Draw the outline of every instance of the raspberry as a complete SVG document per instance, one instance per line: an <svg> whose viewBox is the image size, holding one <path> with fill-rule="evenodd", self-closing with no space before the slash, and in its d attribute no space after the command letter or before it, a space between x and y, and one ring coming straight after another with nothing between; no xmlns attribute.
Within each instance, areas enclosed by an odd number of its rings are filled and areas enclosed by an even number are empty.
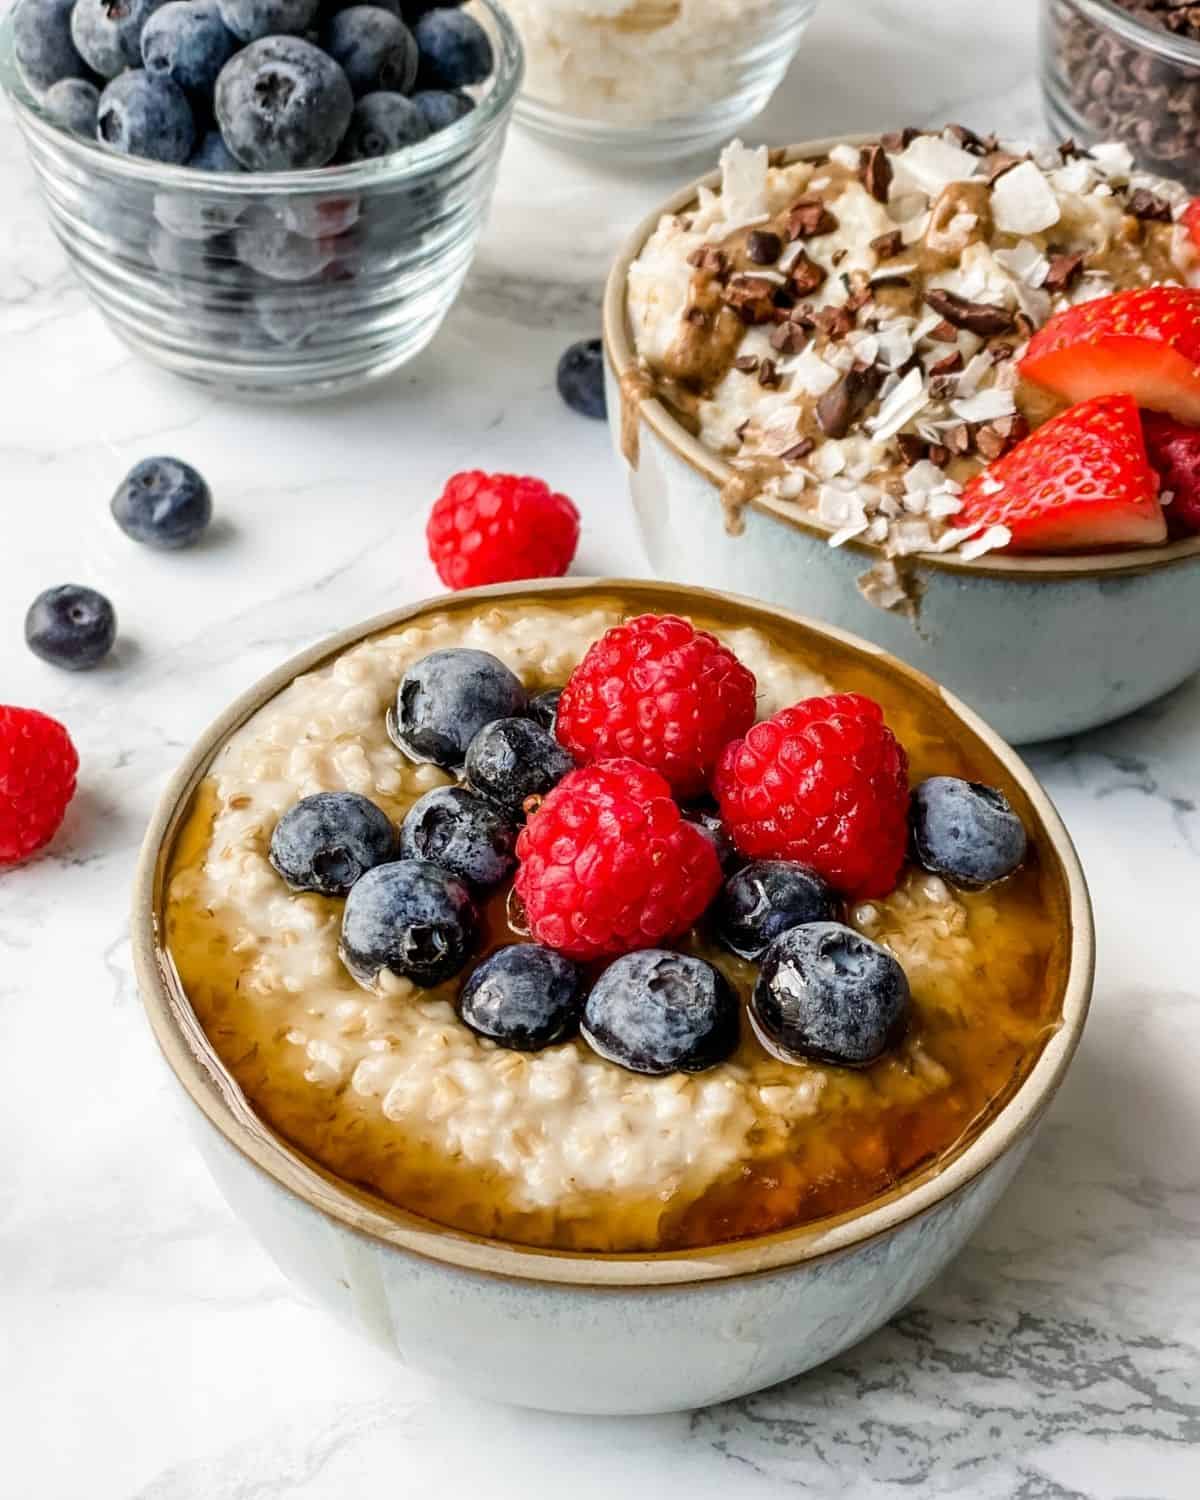
<svg viewBox="0 0 1200 1500"><path fill-rule="evenodd" d="M645 614L614 628L593 644L569 679L559 702L556 731L559 741L583 763L627 756L665 776L677 796L692 797L703 791L719 755L728 741L746 732L755 718L757 685L753 674L716 638L676 616Z"/></svg>
<svg viewBox="0 0 1200 1500"><path fill-rule="evenodd" d="M516 847L520 866L514 883L535 939L579 961L615 956L682 936L701 916L719 889L722 877L713 843L698 827L684 820L662 776L626 758L572 771L553 789L522 831Z"/></svg>
<svg viewBox="0 0 1200 1500"><path fill-rule="evenodd" d="M1173 498L1165 510L1168 526L1173 535L1183 536L1200 532L1200 428L1187 426L1162 413L1145 411L1141 416L1149 461L1159 474L1162 490L1171 492Z"/></svg>
<svg viewBox="0 0 1200 1500"><path fill-rule="evenodd" d="M0 705L0 867L21 861L48 843L60 827L67 807L75 791L78 755L64 725L36 710Z"/></svg>
<svg viewBox="0 0 1200 1500"><path fill-rule="evenodd" d="M725 826L742 853L751 858L779 858L806 864L838 890L854 898L882 896L894 889L907 850L908 755L885 724L880 704L856 692L807 699L754 726L745 738L731 743L722 754L713 781Z"/></svg>
<svg viewBox="0 0 1200 1500"><path fill-rule="evenodd" d="M473 586L565 574L575 554L579 533L579 513L571 500L534 478L469 471L452 476L432 509L426 530L429 554L444 585L455 590Z"/></svg>

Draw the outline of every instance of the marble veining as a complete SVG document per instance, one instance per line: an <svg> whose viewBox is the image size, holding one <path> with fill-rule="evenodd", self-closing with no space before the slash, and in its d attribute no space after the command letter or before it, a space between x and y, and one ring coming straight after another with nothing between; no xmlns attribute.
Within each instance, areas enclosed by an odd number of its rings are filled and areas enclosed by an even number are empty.
<svg viewBox="0 0 1200 1500"><path fill-rule="evenodd" d="M42 707L69 723L83 756L81 791L51 853L0 881L0 1425L5 1440L0 1494L19 1500L337 1500L379 1490L413 1497L654 1496L656 1500L927 1500L1194 1500L1200 1492L1200 933L1200 682L1102 732L1036 749L1030 758L1064 814L1092 883L1100 935L1098 985L1089 1033L1028 1164L965 1254L901 1317L838 1361L775 1390L688 1416L593 1421L509 1410L427 1382L350 1337L302 1302L221 1200L195 1154L139 1009L127 950L127 892L137 844L155 797L189 742L232 695L299 647L356 618L437 591L422 548L425 510L449 472L471 465L539 472L578 499L585 521L577 572L646 573L606 435L558 407L553 364L564 341L595 331L600 277L624 231L690 169L639 178L584 167L514 137L477 269L434 347L384 387L316 409L262 411L221 403L138 364L88 309L43 218L14 128L0 118L0 464L6 529L0 555L0 699ZM826 0L791 78L758 133L773 140L953 118L1018 134L1038 129L1034 0L987 7L976 0ZM212 479L222 522L195 553L163 558L133 548L108 521L107 496L133 460L165 449L200 464ZM23 650L20 619L37 589L69 579L97 584L114 598L123 631L115 659L86 678L57 675Z"/></svg>

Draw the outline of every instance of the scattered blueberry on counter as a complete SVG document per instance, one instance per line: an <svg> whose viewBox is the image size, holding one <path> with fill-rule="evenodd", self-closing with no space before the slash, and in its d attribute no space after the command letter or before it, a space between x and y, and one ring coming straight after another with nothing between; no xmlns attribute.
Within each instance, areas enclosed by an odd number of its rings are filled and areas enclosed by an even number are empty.
<svg viewBox="0 0 1200 1500"><path fill-rule="evenodd" d="M661 949L642 949L617 958L598 978L585 1004L581 1028L585 1041L601 1056L634 1072L651 1075L702 1071L729 1057L738 1043L740 1005L734 991L720 971L700 958Z"/></svg>
<svg viewBox="0 0 1200 1500"><path fill-rule="evenodd" d="M116 523L132 540L157 549L172 550L187 546L194 542L209 524L212 514L212 500L209 486L196 469L180 460L168 457L153 457L140 461L124 479L113 496L111 510Z"/></svg>
<svg viewBox="0 0 1200 1500"><path fill-rule="evenodd" d="M487 957L468 978L458 999L461 1018L473 1032L506 1048L521 1051L537 1051L570 1038L578 1028L583 990L582 974L573 962L551 949L532 943L503 947Z"/></svg>
<svg viewBox="0 0 1200 1500"><path fill-rule="evenodd" d="M406 859L376 866L353 885L346 900L341 929L341 954L348 969L361 984L372 985L384 970L429 987L458 974L475 949L478 933L478 914L466 884L442 868L426 861Z"/></svg>
<svg viewBox="0 0 1200 1500"><path fill-rule="evenodd" d="M713 921L718 938L729 950L746 959L758 959L778 936L791 928L813 922L835 922L840 914L840 904L834 892L817 874L802 865L778 860L757 860L743 866L727 879L713 908Z"/></svg>
<svg viewBox="0 0 1200 1500"><path fill-rule="evenodd" d="M980 890L1009 876L1023 863L1027 852L1027 837L1023 824L1001 791L954 777L939 776L924 780L913 792L910 807L913 853L921 866L965 890Z"/></svg>
<svg viewBox="0 0 1200 1500"><path fill-rule="evenodd" d="M332 896L346 895L368 870L394 859L397 836L388 815L366 797L346 791L317 793L299 801L280 818L273 831L269 852L270 863L292 889Z"/></svg>
<svg viewBox="0 0 1200 1500"><path fill-rule="evenodd" d="M407 669L398 688L394 719L389 726L394 741L412 760L432 762L450 771L462 768L468 746L481 728L497 719L524 715L528 700L524 686L511 670L490 653L466 648L450 648L432 652Z"/></svg>
<svg viewBox="0 0 1200 1500"><path fill-rule="evenodd" d="M565 350L559 361L556 378L557 387L563 400L573 410L591 419L606 420L607 414L602 340L595 338L576 342Z"/></svg>
<svg viewBox="0 0 1200 1500"><path fill-rule="evenodd" d="M529 718L509 717L488 723L474 736L466 752L465 775L473 788L515 818L524 818L532 798L538 803L574 766L574 760L549 731Z"/></svg>
<svg viewBox="0 0 1200 1500"><path fill-rule="evenodd" d="M405 815L400 832L400 851L405 858L425 860L439 865L477 889L485 889L499 883L515 869L516 826L504 813L465 787L437 787L418 798Z"/></svg>
<svg viewBox="0 0 1200 1500"><path fill-rule="evenodd" d="M115 611L109 600L96 590L81 585L67 584L46 590L36 598L27 613L25 621L25 640L30 650L44 661L64 669L75 671L91 669L109 654L115 640L117 628Z"/></svg>

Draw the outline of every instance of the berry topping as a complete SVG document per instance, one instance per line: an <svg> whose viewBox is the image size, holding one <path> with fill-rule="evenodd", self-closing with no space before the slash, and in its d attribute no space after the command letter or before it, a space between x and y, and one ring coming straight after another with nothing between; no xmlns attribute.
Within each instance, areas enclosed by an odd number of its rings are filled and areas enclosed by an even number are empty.
<svg viewBox="0 0 1200 1500"><path fill-rule="evenodd" d="M557 388L564 402L573 410L586 417L603 420L607 417L603 349L601 339L590 339L577 342L569 346L560 358L557 369Z"/></svg>
<svg viewBox="0 0 1200 1500"><path fill-rule="evenodd" d="M422 986L432 986L457 974L475 949L479 917L466 884L434 863L417 860L403 860L374 867L350 889L343 915L340 950L346 967L359 983L370 988L385 970Z"/></svg>
<svg viewBox="0 0 1200 1500"><path fill-rule="evenodd" d="M508 718L495 721L479 731L468 748L465 760L465 774L472 787L515 817L522 818L574 767L573 760L548 730L527 718Z"/></svg>
<svg viewBox="0 0 1200 1500"><path fill-rule="evenodd" d="M734 654L712 635L675 616L642 615L612 629L592 645L568 681L559 704L556 732L561 742L583 763L627 756L662 774L678 796L695 796L703 790L724 746L754 723L757 681Z"/></svg>
<svg viewBox="0 0 1200 1500"><path fill-rule="evenodd" d="M808 866L836 890L855 897L881 896L893 890L907 849L907 754L884 722L880 705L861 694L847 693L803 700L759 724L725 749L715 773L714 786L725 825L742 853L752 859L785 859Z"/></svg>
<svg viewBox="0 0 1200 1500"><path fill-rule="evenodd" d="M569 1038L577 1029L582 997L582 976L573 962L548 948L533 944L518 944L496 950L477 967L464 985L459 1002L461 1018L471 1030L503 1047L520 1051L536 1051Z"/></svg>
<svg viewBox="0 0 1200 1500"><path fill-rule="evenodd" d="M58 830L75 791L78 756L67 730L61 723L36 710L0 705L0 866L16 864L47 844Z"/></svg>
<svg viewBox="0 0 1200 1500"><path fill-rule="evenodd" d="M168 457L152 457L139 462L121 483L112 499L111 512L118 525L131 539L151 547L166 550L178 549L194 542L209 524L212 514L212 499L208 485L195 469L180 460Z"/></svg>
<svg viewBox="0 0 1200 1500"><path fill-rule="evenodd" d="M720 866L711 841L694 825L684 820L663 777L631 761L618 759L569 773L549 794L521 832L516 850L520 864L514 885L535 939L580 960L611 956L682 936L702 915L721 884Z"/></svg>
<svg viewBox="0 0 1200 1500"><path fill-rule="evenodd" d="M1000 790L954 777L939 776L927 779L913 790L911 806L912 843L916 859L925 868L964 890L980 890L1012 874L1025 860L1028 839L1022 822Z"/></svg>
<svg viewBox="0 0 1200 1500"><path fill-rule="evenodd" d="M1177 535L1200 534L1200 427L1186 426L1161 413L1143 412L1142 423L1149 461L1159 475L1163 498L1169 492L1171 500L1164 508L1169 531Z"/></svg>
<svg viewBox="0 0 1200 1500"><path fill-rule="evenodd" d="M561 687L542 692L531 699L528 708L529 717L535 722L552 733L555 733L558 706L561 695Z"/></svg>
<svg viewBox="0 0 1200 1500"><path fill-rule="evenodd" d="M94 666L106 656L112 648L117 632L116 616L112 605L104 595L90 588L69 584L47 589L35 599L25 617L25 640L30 650L44 661L67 670L85 670Z"/></svg>
<svg viewBox="0 0 1200 1500"><path fill-rule="evenodd" d="M96 130L98 139L119 152L175 165L185 163L192 154L196 138L195 124L186 95L170 78L132 69L111 80L99 98Z"/></svg>
<svg viewBox="0 0 1200 1500"><path fill-rule="evenodd" d="M360 794L345 791L319 793L306 797L289 809L276 824L269 849L269 861L292 889L332 896L345 895L368 870L395 858L396 834L390 819L378 806Z"/></svg>
<svg viewBox="0 0 1200 1500"><path fill-rule="evenodd" d="M1157 286L1124 291L1073 306L1051 318L1032 338L1020 363L1021 376L1052 390L1073 403L1119 393L1132 395L1139 406L1167 412L1184 422L1200 423L1200 290L1173 286Z"/></svg>
<svg viewBox="0 0 1200 1500"><path fill-rule="evenodd" d="M748 959L758 959L775 938L794 927L809 923L836 921L840 913L836 895L820 877L802 865L776 860L759 860L745 865L726 880L714 907L713 920L718 937L732 952Z"/></svg>
<svg viewBox="0 0 1200 1500"><path fill-rule="evenodd" d="M1013 551L1054 552L1123 545L1154 545L1165 540L1166 525L1158 498L1158 479L1148 463L1137 407L1129 395L1111 395L1083 402L1045 423L1011 451L970 480L964 490L956 525L1007 526Z"/></svg>
<svg viewBox="0 0 1200 1500"><path fill-rule="evenodd" d="M581 1028L584 1039L599 1055L633 1072L652 1075L702 1071L728 1058L738 1044L739 1007L736 995L721 972L700 958L659 949L646 949L619 957L599 978L586 1001Z"/></svg>
<svg viewBox="0 0 1200 1500"><path fill-rule="evenodd" d="M514 869L517 827L502 811L468 789L460 787L439 787L427 792L411 806L401 825L400 850L404 858L425 860L439 865L475 887L486 888L504 879Z"/></svg>
<svg viewBox="0 0 1200 1500"><path fill-rule="evenodd" d="M342 69L320 49L296 36L272 35L253 41L226 64L217 81L214 98L216 117L226 143L233 155L251 171L283 171L320 167L332 160L345 134L354 106L353 93ZM222 4L222 15L232 30L229 4Z"/></svg>
<svg viewBox="0 0 1200 1500"><path fill-rule="evenodd" d="M399 685L393 723L388 723L394 741L412 760L432 762L450 770L460 770L472 738L493 720L524 715L528 697L519 679L495 656L475 649L449 648L432 652L408 668Z"/></svg>
<svg viewBox="0 0 1200 1500"><path fill-rule="evenodd" d="M786 1062L812 1060L850 1067L866 1067L900 1039L910 1005L909 985L902 967L887 950L838 922L822 922L792 928L775 940L765 953L749 1007L750 1019L760 1040L769 1052Z"/></svg>
<svg viewBox="0 0 1200 1500"><path fill-rule="evenodd" d="M419 51L418 83L421 89L453 90L480 83L488 77L494 66L493 50L487 33L473 17L457 9L445 7L427 11L415 23L413 30Z"/></svg>
<svg viewBox="0 0 1200 1500"><path fill-rule="evenodd" d="M401 21L384 9L367 3L343 9L332 16L325 27L322 42L325 49L344 70L356 98L379 90L405 94L415 82L417 67L417 46L412 34Z"/></svg>
<svg viewBox="0 0 1200 1500"><path fill-rule="evenodd" d="M427 527L428 552L443 583L450 589L565 574L574 556L579 536L579 512L567 496L553 492L543 481L533 478L468 471L453 476L432 508Z"/></svg>

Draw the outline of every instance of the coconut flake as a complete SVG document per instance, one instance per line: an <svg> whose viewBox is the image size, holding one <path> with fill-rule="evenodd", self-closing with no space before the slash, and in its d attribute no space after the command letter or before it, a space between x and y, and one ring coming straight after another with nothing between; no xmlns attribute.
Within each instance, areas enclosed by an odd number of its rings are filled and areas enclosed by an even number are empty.
<svg viewBox="0 0 1200 1500"><path fill-rule="evenodd" d="M1050 269L1050 261L1032 241L1023 240L1011 249L998 248L993 251L993 258L1016 278L1032 287L1040 287Z"/></svg>
<svg viewBox="0 0 1200 1500"><path fill-rule="evenodd" d="M1127 181L1130 175L1133 167L1133 158L1129 148L1120 142L1109 141L1099 143L1089 148L1091 159L1095 168L1111 181Z"/></svg>
<svg viewBox="0 0 1200 1500"><path fill-rule="evenodd" d="M861 158L861 153L859 149L844 143L839 143L828 152L829 160L833 163L851 171L857 171Z"/></svg>
<svg viewBox="0 0 1200 1500"><path fill-rule="evenodd" d="M903 152L891 158L894 171L893 195L898 197L915 189L935 198L951 183L970 180L978 174L981 164L980 159L962 148L939 137L924 135L914 140Z"/></svg>
<svg viewBox="0 0 1200 1500"><path fill-rule="evenodd" d="M1002 232L1023 235L1042 232L1057 223L1061 214L1061 207L1057 196L1041 170L1032 162L1025 161L1002 175L992 189L992 213L996 228Z"/></svg>
<svg viewBox="0 0 1200 1500"><path fill-rule="evenodd" d="M839 371L819 355L810 346L792 359L778 366L780 373L791 375L796 385L805 393L814 397L819 397L836 384L839 378Z"/></svg>
<svg viewBox="0 0 1200 1500"><path fill-rule="evenodd" d="M964 502L957 493L952 492L948 486L946 490L939 491L929 497L926 509L927 515L933 519L944 519L959 512L962 508Z"/></svg>
<svg viewBox="0 0 1200 1500"><path fill-rule="evenodd" d="M720 158L722 206L726 222L743 224L753 219L768 215L769 204L767 191L769 166L768 151L766 145L753 149L747 148L741 141L734 139L723 151Z"/></svg>
<svg viewBox="0 0 1200 1500"><path fill-rule="evenodd" d="M903 482L905 491L910 494L930 493L939 489L947 482L947 476L941 468L927 459L922 459L907 470Z"/></svg>
<svg viewBox="0 0 1200 1500"><path fill-rule="evenodd" d="M1013 415L1016 409L1012 391L992 387L967 398L951 401L951 410L960 420L973 423L984 423Z"/></svg>
<svg viewBox="0 0 1200 1500"><path fill-rule="evenodd" d="M991 357L986 353L982 352L975 355L969 360L960 374L956 388L956 396L965 399L975 394L987 373L993 368Z"/></svg>
<svg viewBox="0 0 1200 1500"><path fill-rule="evenodd" d="M994 524L986 529L981 535L965 543L960 549L963 560L972 560L981 556L990 551L1007 547L1012 539L1012 532L1002 524Z"/></svg>
<svg viewBox="0 0 1200 1500"><path fill-rule="evenodd" d="M885 442L897 433L927 405L929 397L921 369L913 369L897 384L884 401L875 417L868 420L866 425L877 442Z"/></svg>
<svg viewBox="0 0 1200 1500"><path fill-rule="evenodd" d="M912 358L914 351L913 338L908 329L902 325L893 324L879 330L877 337L878 347L878 361L886 370L893 371L898 370Z"/></svg>
<svg viewBox="0 0 1200 1500"><path fill-rule="evenodd" d="M822 480L831 480L843 472L846 467L846 456L842 443L837 440L829 439L819 446L811 461L812 467Z"/></svg>
<svg viewBox="0 0 1200 1500"><path fill-rule="evenodd" d="M1091 163L1085 157L1077 157L1051 172L1050 179L1057 191L1064 194L1085 195L1096 181L1096 175Z"/></svg>

